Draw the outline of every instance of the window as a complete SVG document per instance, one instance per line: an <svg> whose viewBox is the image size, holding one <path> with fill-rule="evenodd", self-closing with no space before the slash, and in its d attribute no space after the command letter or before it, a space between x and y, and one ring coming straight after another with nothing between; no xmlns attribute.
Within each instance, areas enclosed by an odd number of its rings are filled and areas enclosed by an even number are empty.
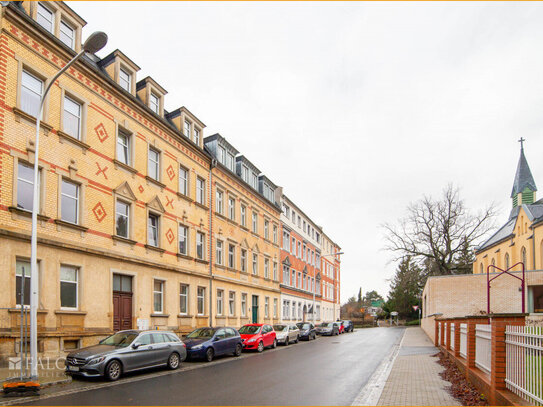
<svg viewBox="0 0 543 407"><path fill-rule="evenodd" d="M294 270L292 270L291 279L291 285L294 287L296 287L296 271Z"/></svg>
<svg viewBox="0 0 543 407"><path fill-rule="evenodd" d="M16 260L16 304L20 306L21 304L21 290L23 282L23 273L24 275L24 296L23 303L26 307L30 305L30 301L31 267L30 262L20 260Z"/></svg>
<svg viewBox="0 0 543 407"><path fill-rule="evenodd" d="M297 242L297 257L299 258L303 257L302 256L301 242Z"/></svg>
<svg viewBox="0 0 543 407"><path fill-rule="evenodd" d="M258 233L258 225L257 214L254 212L252 212L252 232L254 233Z"/></svg>
<svg viewBox="0 0 543 407"><path fill-rule="evenodd" d="M241 315L242 317L246 317L247 313L247 294L243 293L241 295Z"/></svg>
<svg viewBox="0 0 543 407"><path fill-rule="evenodd" d="M64 101L63 124L63 128L64 132L73 137L79 140L81 139L81 125L82 105L78 102L67 96L64 96Z"/></svg>
<svg viewBox="0 0 543 407"><path fill-rule="evenodd" d="M265 239L269 239L269 222L270 221L266 220L264 222L264 237Z"/></svg>
<svg viewBox="0 0 543 407"><path fill-rule="evenodd" d="M283 266L283 284L288 285L290 285L290 275L288 266L284 265Z"/></svg>
<svg viewBox="0 0 543 407"><path fill-rule="evenodd" d="M157 95L152 92L150 94L150 106L151 110L157 114L161 113L160 112L160 99Z"/></svg>
<svg viewBox="0 0 543 407"><path fill-rule="evenodd" d="M229 314L230 316L234 316L235 314L235 292L230 291L229 294Z"/></svg>
<svg viewBox="0 0 543 407"><path fill-rule="evenodd" d="M290 253L294 255L295 255L296 251L296 241L294 237L292 239L292 243Z"/></svg>
<svg viewBox="0 0 543 407"><path fill-rule="evenodd" d="M42 4L43 3L39 1L37 9L37 23L51 33L54 33L54 13L49 9Z"/></svg>
<svg viewBox="0 0 543 407"><path fill-rule="evenodd" d="M185 121L184 124L184 133L186 137L191 138L191 123L187 121Z"/></svg>
<svg viewBox="0 0 543 407"><path fill-rule="evenodd" d="M275 298L273 300L273 318L277 318L278 310L278 300L279 299Z"/></svg>
<svg viewBox="0 0 543 407"><path fill-rule="evenodd" d="M187 226L179 225L179 253L185 255L189 254L188 253L188 230Z"/></svg>
<svg viewBox="0 0 543 407"><path fill-rule="evenodd" d="M247 272L247 252L245 249L241 249L241 271L243 272Z"/></svg>
<svg viewBox="0 0 543 407"><path fill-rule="evenodd" d="M194 140L195 144L200 144L200 130L199 130L195 128L194 131Z"/></svg>
<svg viewBox="0 0 543 407"><path fill-rule="evenodd" d="M131 82L131 75L127 71L122 68L120 68L119 73L119 85L125 90L129 92L131 92L131 87L132 89Z"/></svg>
<svg viewBox="0 0 543 407"><path fill-rule="evenodd" d="M235 220L235 199L233 198L229 198L228 203L229 219L234 220Z"/></svg>
<svg viewBox="0 0 543 407"><path fill-rule="evenodd" d="M34 175L33 166L22 163L19 160L17 171L17 207L26 210L31 211L33 207L33 195ZM39 177L41 175L39 172Z"/></svg>
<svg viewBox="0 0 543 407"><path fill-rule="evenodd" d="M276 225L273 225L273 230L272 235L273 243L277 244L278 242L278 229Z"/></svg>
<svg viewBox="0 0 543 407"><path fill-rule="evenodd" d="M160 177L160 152L153 147L149 147L148 156L148 173L149 177L155 180L159 181Z"/></svg>
<svg viewBox="0 0 543 407"><path fill-rule="evenodd" d="M216 263L220 265L224 264L223 263L223 242L219 240L217 240L216 243Z"/></svg>
<svg viewBox="0 0 543 407"><path fill-rule="evenodd" d="M164 281L154 280L153 291L153 309L154 313L159 313L159 314L163 313L163 295Z"/></svg>
<svg viewBox="0 0 543 407"><path fill-rule="evenodd" d="M129 239L129 223L130 205L122 201L118 200L116 202L116 235Z"/></svg>
<svg viewBox="0 0 543 407"><path fill-rule="evenodd" d="M62 42L69 47L73 49L74 49L75 41L75 30L71 27L65 22L61 20L60 24L60 28L59 37Z"/></svg>
<svg viewBox="0 0 543 407"><path fill-rule="evenodd" d="M124 164L128 165L132 165L131 154L131 134L119 128L117 138L117 160Z"/></svg>
<svg viewBox="0 0 543 407"><path fill-rule="evenodd" d="M61 220L65 221L70 223L77 224L79 219L78 217L79 213L79 185L64 179L63 178L61 188Z"/></svg>
<svg viewBox="0 0 543 407"><path fill-rule="evenodd" d="M287 231L283 231L283 249L289 251L290 245L290 236Z"/></svg>
<svg viewBox="0 0 543 407"><path fill-rule="evenodd" d="M204 315L205 311L205 288L203 287L198 287L197 292L197 311L198 315Z"/></svg>
<svg viewBox="0 0 543 407"><path fill-rule="evenodd" d="M241 226L246 227L246 206L242 204L240 207Z"/></svg>
<svg viewBox="0 0 543 407"><path fill-rule="evenodd" d="M43 92L44 81L25 70L22 71L21 93L20 97L21 109L25 112L37 118L41 96Z"/></svg>
<svg viewBox="0 0 543 407"><path fill-rule="evenodd" d="M296 221L296 214L294 210L292 212L292 222L295 223Z"/></svg>
<svg viewBox="0 0 543 407"><path fill-rule="evenodd" d="M220 146L218 148L218 160L221 164L225 164L225 158L226 152L224 148Z"/></svg>
<svg viewBox="0 0 543 407"><path fill-rule="evenodd" d="M242 179L246 182L248 182L248 167L246 165L242 165Z"/></svg>
<svg viewBox="0 0 543 407"><path fill-rule="evenodd" d="M258 255L253 253L252 260L252 273L255 275L259 274L258 273Z"/></svg>
<svg viewBox="0 0 543 407"><path fill-rule="evenodd" d="M197 178L196 189L196 194L197 192L196 198L197 202L203 205L205 204L205 180L199 177Z"/></svg>
<svg viewBox="0 0 543 407"><path fill-rule="evenodd" d="M290 305L288 301L284 300L283 301L283 309L282 311L283 315L283 319L289 319L289 311Z"/></svg>
<svg viewBox="0 0 543 407"><path fill-rule="evenodd" d="M296 319L296 302L293 301L292 304L291 313L291 317L292 319Z"/></svg>
<svg viewBox="0 0 543 407"><path fill-rule="evenodd" d="M223 315L223 301L224 291L222 290L217 290L217 305L216 312L217 310L217 315Z"/></svg>
<svg viewBox="0 0 543 407"><path fill-rule="evenodd" d="M78 306L78 269L74 267L68 266L61 266L60 271L60 292L61 308L67 308L76 309Z"/></svg>
<svg viewBox="0 0 543 407"><path fill-rule="evenodd" d="M203 260L204 258L204 252L205 236L202 232L197 232L196 235L196 255L198 259Z"/></svg>
<svg viewBox="0 0 543 407"><path fill-rule="evenodd" d="M217 190L216 193L216 211L217 213L222 215L223 213L223 192L219 190Z"/></svg>
<svg viewBox="0 0 543 407"><path fill-rule="evenodd" d="M508 270L510 266L510 262L509 255L507 252L505 255L505 270Z"/></svg>
<svg viewBox="0 0 543 407"><path fill-rule="evenodd" d="M188 170L180 166L179 171L179 193L183 194L184 195L188 195Z"/></svg>
<svg viewBox="0 0 543 407"><path fill-rule="evenodd" d="M180 286L180 314L187 314L188 312L188 297L189 289L188 285L182 284Z"/></svg>
<svg viewBox="0 0 543 407"><path fill-rule="evenodd" d="M155 214L149 213L148 218L148 244L151 246L157 247L159 246L158 242L159 224L159 216Z"/></svg>
<svg viewBox="0 0 543 407"><path fill-rule="evenodd" d="M235 245L231 244L229 244L228 253L228 267L233 269L234 267L235 269Z"/></svg>
<svg viewBox="0 0 543 407"><path fill-rule="evenodd" d="M273 280L278 281L278 267L277 262L273 262Z"/></svg>
<svg viewBox="0 0 543 407"><path fill-rule="evenodd" d="M234 171L234 156L232 153L228 152L227 154L227 158L226 165L231 171Z"/></svg>
<svg viewBox="0 0 543 407"><path fill-rule="evenodd" d="M251 172L250 185L255 189L257 189L257 174L255 172Z"/></svg>
<svg viewBox="0 0 543 407"><path fill-rule="evenodd" d="M264 261L264 276L265 278L269 278L269 259L266 258Z"/></svg>
<svg viewBox="0 0 543 407"><path fill-rule="evenodd" d="M269 318L269 297L265 297L265 303L264 310L265 318Z"/></svg>

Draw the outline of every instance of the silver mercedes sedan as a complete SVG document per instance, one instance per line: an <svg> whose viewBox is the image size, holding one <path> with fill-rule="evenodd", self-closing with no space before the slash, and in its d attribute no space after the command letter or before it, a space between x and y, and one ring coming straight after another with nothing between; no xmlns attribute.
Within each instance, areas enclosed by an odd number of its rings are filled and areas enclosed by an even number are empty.
<svg viewBox="0 0 543 407"><path fill-rule="evenodd" d="M175 333L164 331L148 331L126 330L116 333L102 340L96 345L79 349L68 354L66 361L66 373L73 375L79 375L88 377L103 376L112 381L116 380L124 373L154 367L166 366L171 369L177 369L186 357L186 346Z"/></svg>

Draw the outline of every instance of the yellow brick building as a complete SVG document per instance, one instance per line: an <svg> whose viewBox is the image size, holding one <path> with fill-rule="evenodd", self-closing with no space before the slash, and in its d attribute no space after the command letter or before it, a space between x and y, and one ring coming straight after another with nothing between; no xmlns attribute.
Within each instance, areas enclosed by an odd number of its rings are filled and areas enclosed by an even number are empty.
<svg viewBox="0 0 543 407"><path fill-rule="evenodd" d="M277 273L279 210L274 193L249 187L248 183L217 161L204 147L204 123L185 107L169 112L164 109L165 89L150 77L137 81L138 66L118 49L102 59L88 53L54 83L47 98L42 119L39 157L41 202L38 225L38 253L39 273L38 348L41 355L52 356L79 346L85 346L118 329L146 327L186 332L197 326L218 325L239 326L249 321L274 322L278 313L279 286ZM0 358L18 353L20 290L23 280L26 288L24 304L29 300L30 248L35 120L39 98L51 77L80 50L84 20L62 2L13 2L1 8L0 59L0 245L3 254L0 258ZM234 220L217 210L217 191L223 192L225 214L230 197L236 201ZM247 218L256 214L257 229L253 230L241 223L241 205L245 205ZM234 264L228 265L229 244L235 245ZM252 255L256 254L256 272L248 271ZM246 250L247 270L242 270L241 251ZM222 260L217 261L217 242L222 242ZM260 176L261 185L275 186Z"/></svg>

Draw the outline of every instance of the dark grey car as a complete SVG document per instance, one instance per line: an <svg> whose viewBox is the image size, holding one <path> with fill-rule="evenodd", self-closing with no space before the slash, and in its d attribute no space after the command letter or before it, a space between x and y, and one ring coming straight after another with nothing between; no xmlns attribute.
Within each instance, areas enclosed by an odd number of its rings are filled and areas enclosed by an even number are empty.
<svg viewBox="0 0 543 407"><path fill-rule="evenodd" d="M83 348L69 353L66 359L66 373L74 375L80 375L88 377L103 376L110 380L116 380L124 373L153 367L166 366L171 369L177 369L182 361L186 359L186 350L185 345L175 333L163 331L147 331L127 330L118 332L100 341L98 345Z"/></svg>

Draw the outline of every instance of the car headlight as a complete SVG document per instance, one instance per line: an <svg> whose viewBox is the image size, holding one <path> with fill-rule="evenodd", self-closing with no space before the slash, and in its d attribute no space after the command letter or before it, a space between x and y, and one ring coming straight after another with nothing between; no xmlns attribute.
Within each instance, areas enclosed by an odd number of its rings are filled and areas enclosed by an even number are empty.
<svg viewBox="0 0 543 407"><path fill-rule="evenodd" d="M250 343L255 342L256 338L252 338L248 340L247 339L247 343Z"/></svg>
<svg viewBox="0 0 543 407"><path fill-rule="evenodd" d="M203 348L203 345L197 345L195 346L194 346L190 349L193 350L198 350Z"/></svg>
<svg viewBox="0 0 543 407"><path fill-rule="evenodd" d="M96 364L102 362L107 357L103 356L101 357L97 357L90 360L87 364L90 365Z"/></svg>

